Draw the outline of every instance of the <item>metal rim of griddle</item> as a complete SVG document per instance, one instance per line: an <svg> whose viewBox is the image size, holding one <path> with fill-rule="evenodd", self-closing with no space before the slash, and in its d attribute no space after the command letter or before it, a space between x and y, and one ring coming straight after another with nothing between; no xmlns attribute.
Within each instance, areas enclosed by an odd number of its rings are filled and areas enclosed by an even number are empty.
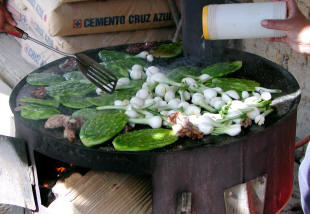
<svg viewBox="0 0 310 214"><path fill-rule="evenodd" d="M85 151L92 151L96 150L103 154L106 153L114 154L118 154L143 155L150 155L160 153L169 153L187 151L193 149L202 147L217 146L221 146L226 144L230 144L266 130L280 122L284 118L296 109L298 105L300 98L300 93L294 99L285 115L284 115L276 121L271 124L271 125L259 130L255 130L254 132L247 133L243 133L237 137L221 136L206 136L212 139L211 141L216 138L223 138L222 142L213 143L209 143L189 146L184 149L176 149L170 150L170 146L166 147L169 149L159 149L151 151L139 152L124 152L110 151L103 150L96 148L89 148L84 146L80 144L72 143L61 141L57 142L73 148L74 149L82 149ZM278 74L282 74L290 84L290 87L294 89L289 92L295 92L299 90L299 86L297 82L293 76L287 71L283 68L276 64L268 60L256 55L249 53L241 51L230 49L226 49L224 52L223 59L227 59L226 58L225 54L232 54L228 58L238 59L241 57L244 58L253 58L263 65L267 65L274 69ZM10 107L14 114L15 120L23 122L27 119L22 118L18 112L14 112L14 110L17 105L17 101L16 99L20 91L26 83L26 77L20 81L13 90L10 97ZM33 72L43 72L54 66L57 66L67 58L63 58L52 62L33 71ZM185 64L194 62L195 60L187 58L177 57L178 58L166 59L159 59L157 62L173 63L177 59L183 58L182 59L185 63ZM105 48L103 49L112 50L125 50L129 45L122 45L113 47ZM102 48L98 49L83 52L92 56L98 59L97 54ZM210 60L207 64L211 64L223 61L222 59L215 59ZM195 64L201 64L201 62L195 62ZM33 130L34 132L39 131L37 130Z"/></svg>

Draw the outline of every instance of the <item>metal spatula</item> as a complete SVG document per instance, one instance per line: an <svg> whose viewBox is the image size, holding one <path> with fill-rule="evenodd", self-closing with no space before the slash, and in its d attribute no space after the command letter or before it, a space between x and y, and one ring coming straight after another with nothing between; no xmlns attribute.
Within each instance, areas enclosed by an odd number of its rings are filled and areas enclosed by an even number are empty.
<svg viewBox="0 0 310 214"><path fill-rule="evenodd" d="M13 35L13 36L27 40L30 40L38 44L65 56L74 58L77 60L80 70L91 82L104 91L108 93L113 93L115 89L116 85L118 79L117 78L113 73L97 62L93 59L82 53L74 54L68 54L58 50L39 41L31 37L25 32L17 27L13 27L9 25L5 25L5 29L8 30L8 34Z"/></svg>

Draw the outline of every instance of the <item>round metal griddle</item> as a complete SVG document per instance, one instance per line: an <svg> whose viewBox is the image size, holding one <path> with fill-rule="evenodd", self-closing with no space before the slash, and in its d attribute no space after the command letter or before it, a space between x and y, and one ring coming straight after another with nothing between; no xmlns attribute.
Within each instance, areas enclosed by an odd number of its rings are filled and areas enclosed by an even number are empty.
<svg viewBox="0 0 310 214"><path fill-rule="evenodd" d="M274 126L283 118L291 112L296 109L299 101L299 96L284 101L275 106L276 111L267 117L265 124L262 126L253 125L247 129L243 129L242 133L236 137L232 137L224 135L216 136L209 135L200 140L192 140L188 138L182 138L172 145L156 150L145 152L119 152L115 151L111 142L107 142L98 147L88 148L82 145L78 138L75 142L71 143L63 138L63 129L45 129L43 126L45 120L35 121L22 118L19 112L14 112L15 107L18 106L18 100L25 96L30 96L35 87L27 84L25 77L14 89L10 98L10 106L15 115L18 136L25 138L32 145L34 149L46 155L66 162L85 167L108 170L150 173L151 169L152 157L163 153L172 153L185 151L207 147L219 147L239 141L264 131L270 127ZM297 92L299 88L298 84L292 75L279 66L261 57L240 51L227 49L222 56L218 58L206 59L202 62L196 62L182 56L176 58L164 59L156 59L148 65L154 65L159 67L165 72L169 72L170 70L179 66L190 65L198 66L202 68L210 64L227 61L238 60L242 60L243 64L242 69L229 76L233 77L244 78L258 81L262 87L281 89L282 93L273 97L279 97ZM37 69L33 72L51 72L61 74L66 72L60 70L58 66L64 62L66 58L62 58ZM88 55L99 61L98 54L99 50L91 50L84 52ZM128 45L106 48L112 50L125 51ZM74 110L63 107L60 107L61 112L65 114L71 114Z"/></svg>
<svg viewBox="0 0 310 214"><path fill-rule="evenodd" d="M223 197L224 191L236 185L244 183L262 176L266 178L265 200L260 209L264 209L264 213L276 213L283 207L290 197L293 183L294 154L297 108L300 98L300 90L297 82L289 72L277 65L259 56L235 50L224 49L221 56L205 59L199 62L182 56L169 59L155 59L152 65L156 65L166 72L176 67L186 65L194 65L202 68L213 63L236 60L242 60L243 68L230 76L258 81L262 87L281 89L283 93L273 96L277 103L274 107L275 111L267 117L264 126L253 125L249 128L244 129L240 135L233 137L224 135L216 136L209 135L200 140L192 140L185 137L178 140L175 144L156 150L144 152L118 152L114 150L111 142L106 142L100 146L89 148L83 146L79 140L71 143L63 139L63 129L48 130L43 127L44 121L33 121L22 118L19 112L14 112L15 117L16 135L27 141L30 148L53 158L75 165L94 169L120 172L152 174L153 214L160 214L164 213L171 214L175 213L177 195L184 191L191 192L193 197L192 206L193 213L222 213L226 213L225 208L227 198ZM13 112L20 98L25 96L29 96L35 87L27 85L24 78L14 89L10 98L10 105ZM62 73L57 66L66 59L59 59L33 72L49 72ZM84 53L99 60L97 54L100 50L91 50ZM125 51L128 45L123 46L111 47L110 50ZM72 110L61 106L61 113L71 114Z"/></svg>

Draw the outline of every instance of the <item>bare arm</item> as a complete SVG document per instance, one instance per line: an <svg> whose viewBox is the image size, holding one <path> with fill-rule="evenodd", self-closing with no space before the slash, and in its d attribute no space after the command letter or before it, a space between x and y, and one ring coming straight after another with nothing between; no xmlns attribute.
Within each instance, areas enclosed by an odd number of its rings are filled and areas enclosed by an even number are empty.
<svg viewBox="0 0 310 214"><path fill-rule="evenodd" d="M287 43L295 52L310 55L310 22L299 10L295 0L284 0L287 4L288 15L286 20L263 20L261 24L263 27L273 29L286 31L286 36L278 38L269 38L268 41Z"/></svg>

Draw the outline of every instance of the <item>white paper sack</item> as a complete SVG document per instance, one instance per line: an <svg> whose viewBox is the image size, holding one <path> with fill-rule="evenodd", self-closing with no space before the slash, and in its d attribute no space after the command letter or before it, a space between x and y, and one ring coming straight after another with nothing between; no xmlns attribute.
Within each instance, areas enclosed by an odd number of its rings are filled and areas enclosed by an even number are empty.
<svg viewBox="0 0 310 214"><path fill-rule="evenodd" d="M98 34L83 35L79 36L57 37L59 36L52 37L47 34L42 26L42 21L35 19L35 15L33 15L29 10L26 14L27 20L29 21L29 25L32 30L39 39L43 41L47 44L64 52L69 53L74 53L81 52L86 50L99 48L104 47L126 44L139 43L157 41L167 41L172 39L175 31L175 27L170 27L153 29L123 32L117 32Z"/></svg>
<svg viewBox="0 0 310 214"><path fill-rule="evenodd" d="M63 57L63 56L54 52L31 41L27 40L21 40L20 45L21 43L21 54L24 59L31 64L37 66L35 67L40 67L46 64L56 60ZM32 36L35 34L30 32Z"/></svg>
<svg viewBox="0 0 310 214"><path fill-rule="evenodd" d="M154 0L150 1L140 0L116 0L94 1L87 1L70 3L66 3L59 5L60 0L51 0L47 1L39 0L22 0L27 7L35 16L35 20L39 20L42 22L41 27L51 36L64 36L88 34L127 31L165 27L174 25L169 7L166 0ZM180 5L178 0L178 5Z"/></svg>
<svg viewBox="0 0 310 214"><path fill-rule="evenodd" d="M13 18L17 23L17 27L18 27L27 32L30 29L29 22L27 15L27 9L22 0L7 0L7 5L6 5L8 10L11 14ZM21 40L21 39L14 37L20 44Z"/></svg>

